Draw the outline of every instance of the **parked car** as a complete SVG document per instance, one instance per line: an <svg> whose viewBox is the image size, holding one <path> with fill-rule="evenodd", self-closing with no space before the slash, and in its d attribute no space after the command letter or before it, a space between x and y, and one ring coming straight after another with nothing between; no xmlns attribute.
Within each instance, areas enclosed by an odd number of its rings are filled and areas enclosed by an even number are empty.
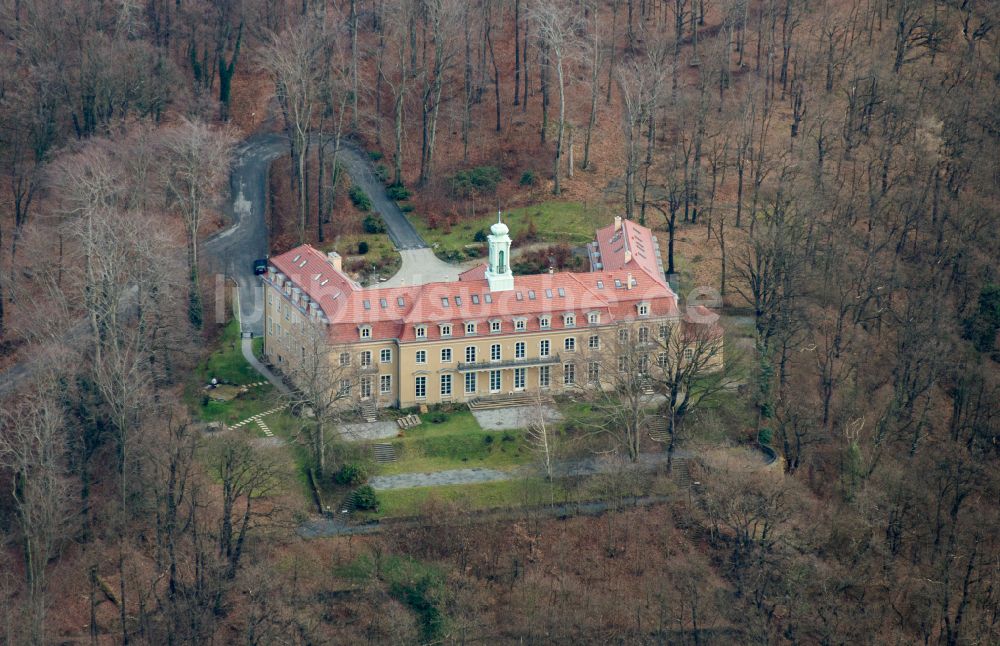
<svg viewBox="0 0 1000 646"><path fill-rule="evenodd" d="M258 259L253 262L253 269L255 275L261 275L267 273L267 259Z"/></svg>

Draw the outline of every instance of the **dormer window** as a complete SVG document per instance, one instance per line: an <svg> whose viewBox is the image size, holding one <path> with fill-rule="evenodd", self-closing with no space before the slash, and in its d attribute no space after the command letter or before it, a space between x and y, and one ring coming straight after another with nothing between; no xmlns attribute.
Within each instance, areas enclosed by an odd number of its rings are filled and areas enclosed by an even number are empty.
<svg viewBox="0 0 1000 646"><path fill-rule="evenodd" d="M575 327L575 314L564 314L564 327Z"/></svg>
<svg viewBox="0 0 1000 646"><path fill-rule="evenodd" d="M515 327L515 331L526 331L526 320L522 318L523 319L516 319L514 323Z"/></svg>
<svg viewBox="0 0 1000 646"><path fill-rule="evenodd" d="M588 314L588 322L593 325L600 323L600 314L597 312L592 312Z"/></svg>
<svg viewBox="0 0 1000 646"><path fill-rule="evenodd" d="M441 324L440 327L440 333L442 337L450 337L452 334L452 324Z"/></svg>
<svg viewBox="0 0 1000 646"><path fill-rule="evenodd" d="M649 307L648 303L641 303L637 305L638 315L641 316L649 316Z"/></svg>
<svg viewBox="0 0 1000 646"><path fill-rule="evenodd" d="M419 325L415 327L415 334L416 338L426 338L426 325Z"/></svg>
<svg viewBox="0 0 1000 646"><path fill-rule="evenodd" d="M361 339L367 339L371 338L371 326L365 325L359 327L359 334Z"/></svg>
<svg viewBox="0 0 1000 646"><path fill-rule="evenodd" d="M491 333L500 333L502 329L502 324L500 320L491 320L490 325Z"/></svg>
<svg viewBox="0 0 1000 646"><path fill-rule="evenodd" d="M467 322L465 326L466 335L476 335L476 322Z"/></svg>
<svg viewBox="0 0 1000 646"><path fill-rule="evenodd" d="M539 317L539 324L541 328L545 329L550 327L550 317L546 316Z"/></svg>

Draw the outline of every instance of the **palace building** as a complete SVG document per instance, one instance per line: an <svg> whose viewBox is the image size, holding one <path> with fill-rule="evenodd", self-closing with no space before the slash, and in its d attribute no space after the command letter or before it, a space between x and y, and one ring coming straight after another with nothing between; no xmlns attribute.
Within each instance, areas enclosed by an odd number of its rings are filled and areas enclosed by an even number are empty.
<svg viewBox="0 0 1000 646"><path fill-rule="evenodd" d="M351 399L373 401L380 407L469 401L494 395L543 390L554 394L596 379L597 364L587 359L597 351L628 339L642 345L682 321L677 297L665 278L657 240L648 228L616 216L613 224L596 231L596 240L587 246L590 271L516 276L511 272L509 229L498 219L488 235L489 261L460 275L457 281L388 288L364 288L344 274L340 256L303 245L270 259L264 280L265 302L265 357L286 375L312 349L307 347L305 329L320 329L329 347L329 361L343 369L331 386L351 391Z"/></svg>

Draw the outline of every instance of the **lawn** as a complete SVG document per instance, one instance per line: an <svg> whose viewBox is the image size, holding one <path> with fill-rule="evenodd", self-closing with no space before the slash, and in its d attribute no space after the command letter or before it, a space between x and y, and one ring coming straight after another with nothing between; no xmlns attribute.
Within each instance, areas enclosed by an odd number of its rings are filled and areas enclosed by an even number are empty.
<svg viewBox="0 0 1000 646"><path fill-rule="evenodd" d="M475 510L521 506L548 502L550 497L548 484L542 478L524 478L475 484L388 490L376 492L381 506L377 512L360 513L358 518L379 518L402 517L419 515L430 502L436 502L461 505L464 509ZM563 502L566 491L556 484L553 492L556 502Z"/></svg>
<svg viewBox="0 0 1000 646"><path fill-rule="evenodd" d="M390 277L398 271L401 265L401 256L386 233L379 234L357 234L337 236L334 240L325 243L320 247L324 252L337 251L344 259L344 268L349 271L360 271L366 275L370 274L372 264L378 268L374 272L385 278ZM359 254L358 244L362 242L368 243L368 251L364 254ZM360 269L364 264L364 271Z"/></svg>
<svg viewBox="0 0 1000 646"><path fill-rule="evenodd" d="M565 243L572 245L582 245L593 240L596 228L607 225L610 221L610 214L603 206L587 205L576 202L549 201L535 205L513 209L503 214L504 222L508 225L515 247L529 237L527 233L533 224L536 234L534 242ZM435 248L435 252L444 259L466 258L466 248L474 243L473 239L477 231L487 231L496 220L495 211L474 219L463 218L458 224L447 229L443 226L432 230L428 227L426 217L413 213L409 214L410 220L424 239Z"/></svg>
<svg viewBox="0 0 1000 646"><path fill-rule="evenodd" d="M404 436L391 440L399 459L395 462L378 466L378 475L388 475L411 472L428 472L473 467L508 468L531 461L534 457L522 431L488 432L483 430L469 410L459 410L451 413L435 412L422 415L423 424L405 432Z"/></svg>
<svg viewBox="0 0 1000 646"><path fill-rule="evenodd" d="M224 329L216 350L197 366L194 372L194 380L185 387L184 399L197 418L206 421L220 421L230 425L278 405L278 399L274 388L269 384L250 388L247 393L225 402L211 400L203 387L213 377L224 383L243 385L262 382L264 378L248 364L242 354L238 321L232 320ZM254 339L254 353L261 352L263 339ZM260 430L253 426L255 432Z"/></svg>

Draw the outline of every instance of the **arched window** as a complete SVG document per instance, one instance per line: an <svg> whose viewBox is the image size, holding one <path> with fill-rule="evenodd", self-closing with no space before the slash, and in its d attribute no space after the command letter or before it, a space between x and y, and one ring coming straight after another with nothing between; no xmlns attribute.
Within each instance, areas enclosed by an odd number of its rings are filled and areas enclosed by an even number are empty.
<svg viewBox="0 0 1000 646"><path fill-rule="evenodd" d="M505 254L504 250L500 250L498 257L498 264L497 273L505 273Z"/></svg>

